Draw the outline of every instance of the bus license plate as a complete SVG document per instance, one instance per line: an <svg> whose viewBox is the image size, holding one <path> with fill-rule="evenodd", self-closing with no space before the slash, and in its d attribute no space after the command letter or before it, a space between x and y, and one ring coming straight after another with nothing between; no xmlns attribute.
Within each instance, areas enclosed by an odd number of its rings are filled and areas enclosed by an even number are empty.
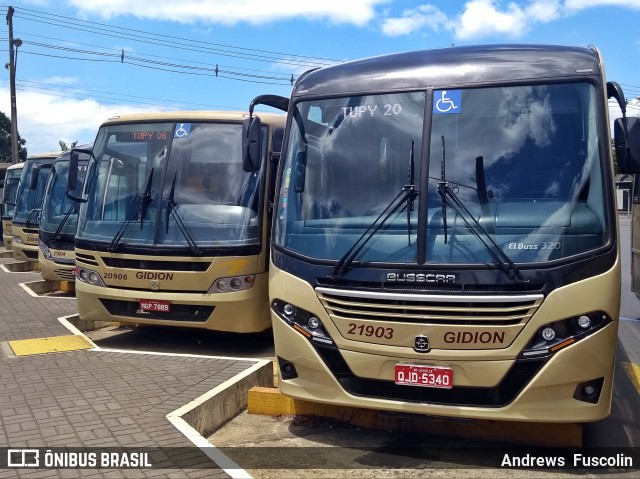
<svg viewBox="0 0 640 479"><path fill-rule="evenodd" d="M139 300L139 304L140 310L144 311L163 312L170 312L170 304L168 301L156 300Z"/></svg>
<svg viewBox="0 0 640 479"><path fill-rule="evenodd" d="M395 383L401 385L420 386L425 387L451 389L453 386L453 373L452 368L448 367L413 365L401 364L395 364Z"/></svg>

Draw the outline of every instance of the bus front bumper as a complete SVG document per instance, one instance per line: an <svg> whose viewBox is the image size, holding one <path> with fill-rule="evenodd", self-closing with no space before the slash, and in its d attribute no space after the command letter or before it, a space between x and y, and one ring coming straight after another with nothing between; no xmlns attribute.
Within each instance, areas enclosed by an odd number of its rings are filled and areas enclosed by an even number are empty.
<svg viewBox="0 0 640 479"><path fill-rule="evenodd" d="M268 274L257 274L252 288L242 291L223 293L203 293L131 290L109 287L94 286L79 280L76 281L76 294L79 318L88 321L117 322L128 324L139 324L173 326L242 333L248 333L265 331L271 327L267 293Z"/></svg>

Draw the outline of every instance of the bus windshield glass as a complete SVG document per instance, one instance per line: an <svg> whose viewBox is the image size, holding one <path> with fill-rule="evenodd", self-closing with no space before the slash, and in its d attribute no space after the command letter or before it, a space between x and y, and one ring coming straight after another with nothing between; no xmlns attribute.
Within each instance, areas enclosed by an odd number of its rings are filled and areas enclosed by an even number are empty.
<svg viewBox="0 0 640 479"><path fill-rule="evenodd" d="M114 251L123 246L136 246L193 247L194 242L199 248L255 245L260 243L260 221L261 217L259 180L261 172L244 172L242 165L242 125L238 123L178 123L117 124L104 126L99 130L94 146L90 177L85 188L87 214L82 214L77 235L78 239L105 242Z"/></svg>
<svg viewBox="0 0 640 479"><path fill-rule="evenodd" d="M81 159L78 163L78 179L76 189L67 195L67 182L69 167L68 155L66 160L57 160L52 167L51 171L45 192L40 227L42 231L53 233L62 225L58 234L67 235L75 235L77 226L78 203L68 196L79 197L81 194L87 170L88 160L87 155L82 155Z"/></svg>
<svg viewBox="0 0 640 479"><path fill-rule="evenodd" d="M27 160L23 168L16 196L16 205L14 210L13 223L22 224L28 227L33 226L37 228L40 215L35 210L41 208L43 196L51 166L55 158L43 158L35 160ZM34 188L31 179L33 170L37 170L37 181Z"/></svg>
<svg viewBox="0 0 640 479"><path fill-rule="evenodd" d="M3 219L11 219L13 216L15 208L16 195L18 188L22 171L22 168L16 168L14 169L8 169L6 173L4 190L3 191L3 214L2 212Z"/></svg>
<svg viewBox="0 0 640 479"><path fill-rule="evenodd" d="M434 90L432 103L425 105L427 94L418 92L301 101L294 106L294 118L291 127L276 218L275 244L311 258L336 261L344 255L404 186L412 183L412 171L420 200L409 203L392 215L359 252L356 262L413 263L422 255L431 264L483 264L495 262L495 255L485 241L489 235L514 263L530 263L562 259L602 247L608 240L599 138L606 138L604 112L598 111L595 87L587 82ZM425 250L417 255L418 217L422 218ZM420 174L422 162L428 162L428 175ZM423 137L430 149L422 152ZM427 205L424 211L418 211L418 204ZM431 126L423 135L423 125Z"/></svg>

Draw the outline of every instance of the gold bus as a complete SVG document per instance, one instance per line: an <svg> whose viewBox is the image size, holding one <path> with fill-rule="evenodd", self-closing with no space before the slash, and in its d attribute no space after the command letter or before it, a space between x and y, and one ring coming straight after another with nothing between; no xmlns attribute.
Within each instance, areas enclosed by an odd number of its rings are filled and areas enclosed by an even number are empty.
<svg viewBox="0 0 640 479"><path fill-rule="evenodd" d="M4 192L6 173L8 168L12 166L12 162L0 162L0 209L2 209L4 202ZM0 229L2 229L1 225Z"/></svg>
<svg viewBox="0 0 640 479"><path fill-rule="evenodd" d="M17 192L24 163L18 163L10 165L6 170L6 174L4 182L3 193L2 220L2 225L3 243L6 250L12 250L12 221L15 208L15 201Z"/></svg>
<svg viewBox="0 0 640 479"><path fill-rule="evenodd" d="M428 415L522 421L585 422L604 418L610 411L620 298L620 258L607 101L610 96L625 105L620 86L605 81L601 55L595 48L503 45L453 48L396 54L346 63L305 73L296 81L290 101L280 99L288 114L274 217L269 291L277 358L283 394L312 401ZM252 101L274 106L272 99Z"/></svg>
<svg viewBox="0 0 640 479"><path fill-rule="evenodd" d="M75 263L74 242L78 216L79 202L74 199L80 196L87 170L89 155L81 155L77 163L77 186L76 191L67 193L70 151L64 151L52 165L44 193L39 227L38 252L38 260L42 277L46 280L55 281L75 281ZM92 145L85 145L79 148L90 148Z"/></svg>
<svg viewBox="0 0 640 479"><path fill-rule="evenodd" d="M24 163L16 196L15 205L11 228L12 234L12 246L14 258L20 261L38 262L38 232L40 216L44 191L51 166L61 152L50 152L30 156Z"/></svg>
<svg viewBox="0 0 640 479"><path fill-rule="evenodd" d="M113 117L100 127L93 146L79 215L75 242L76 264L76 295L80 319L202 328L234 332L258 332L270 328L267 283L271 184L279 154L284 125L284 115L264 114L260 141L251 145L243 144L243 129L247 115L237 112L165 112ZM68 189L74 188L77 154L80 150L72 150ZM257 159L253 164L246 163L243 151L251 149Z"/></svg>

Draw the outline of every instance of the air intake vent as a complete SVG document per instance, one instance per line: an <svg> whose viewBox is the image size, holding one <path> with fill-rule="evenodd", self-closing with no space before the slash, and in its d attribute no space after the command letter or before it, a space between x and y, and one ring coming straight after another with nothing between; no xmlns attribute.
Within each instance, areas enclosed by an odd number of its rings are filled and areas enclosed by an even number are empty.
<svg viewBox="0 0 640 479"><path fill-rule="evenodd" d="M520 295L447 295L409 294L373 292L324 288L316 288L317 295L330 316L335 319L344 320L366 320L392 322L406 322L443 325L448 324L505 325L526 323L540 305L543 299L542 294Z"/></svg>
<svg viewBox="0 0 640 479"><path fill-rule="evenodd" d="M94 256L78 253L76 251L76 263L84 263L93 266L99 266L98 262Z"/></svg>
<svg viewBox="0 0 640 479"><path fill-rule="evenodd" d="M209 262L182 261L168 261L142 260L118 258L106 257L102 257L103 260L107 267L150 270L189 272L202 272L207 270L211 263Z"/></svg>

